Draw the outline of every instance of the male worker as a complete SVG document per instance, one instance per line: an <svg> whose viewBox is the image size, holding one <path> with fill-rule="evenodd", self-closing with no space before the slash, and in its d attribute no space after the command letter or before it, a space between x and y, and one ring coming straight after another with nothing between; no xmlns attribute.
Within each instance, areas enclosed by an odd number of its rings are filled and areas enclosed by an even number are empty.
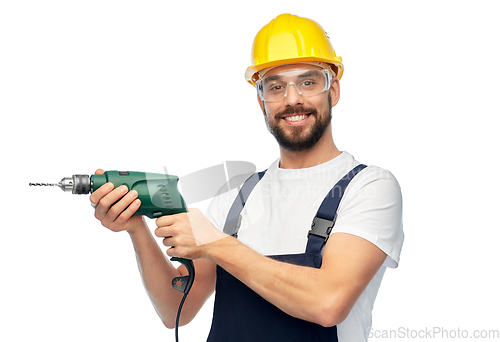
<svg viewBox="0 0 500 342"><path fill-rule="evenodd" d="M180 325L190 322L217 287L212 328L207 341L301 341L332 341L350 342L365 341L371 324L371 310L386 267L397 267L403 241L401 192L397 181L389 172L374 166L364 167L346 152L339 151L333 142L331 126L331 110L339 100L339 82L343 72L341 58L337 57L324 30L314 21L285 13L274 19L257 34L253 47L253 65L247 69L245 77L257 89L258 99L270 132L275 136L280 148L280 157L267 171L250 177L239 194L237 189L223 192L212 201L206 217L198 211L158 218L155 235L164 239L168 255L195 260L196 279L184 306ZM132 215L140 205L136 193L123 186L112 191L112 185L105 185L92 194L91 201L96 206L95 215L105 226L115 231L127 230L133 241L145 287L160 317L167 327L173 327L182 293L174 290L170 285L173 278L187 273L184 265L176 269L164 255L143 220Z"/></svg>

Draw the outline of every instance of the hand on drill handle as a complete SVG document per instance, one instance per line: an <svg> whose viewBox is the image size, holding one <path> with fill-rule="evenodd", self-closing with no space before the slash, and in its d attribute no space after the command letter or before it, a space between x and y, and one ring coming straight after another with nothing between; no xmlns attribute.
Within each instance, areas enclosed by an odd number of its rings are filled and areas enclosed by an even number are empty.
<svg viewBox="0 0 500 342"><path fill-rule="evenodd" d="M216 228L198 209L189 209L189 213L184 213L160 217L156 220L157 228L155 232L155 236L164 238L163 244L168 247L176 247L168 249L167 254L171 257L179 257L193 260L204 256L205 245L228 236ZM141 203L135 190L129 191L127 187L123 185L113 190L113 183L107 183L92 193L90 200L95 209L95 216L101 223L105 227L115 232L124 231L130 232L140 226L145 224L141 216L132 216L139 208ZM97 169L95 174L102 174L105 172L101 169Z"/></svg>
<svg viewBox="0 0 500 342"><path fill-rule="evenodd" d="M173 215L160 217L155 221L158 227L155 231L156 237L163 237L163 244L168 247L173 247L167 250L167 255L171 257L178 257L192 260L205 257L209 244L229 236L216 228L199 209L189 209L188 213L184 213Z"/></svg>

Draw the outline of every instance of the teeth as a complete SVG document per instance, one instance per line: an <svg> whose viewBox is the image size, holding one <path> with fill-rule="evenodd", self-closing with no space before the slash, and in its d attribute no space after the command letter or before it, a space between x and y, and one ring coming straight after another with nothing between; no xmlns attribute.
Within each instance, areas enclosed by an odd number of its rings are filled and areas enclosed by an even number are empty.
<svg viewBox="0 0 500 342"><path fill-rule="evenodd" d="M298 115L294 116L287 117L284 119L288 121L295 122L300 121L305 119L308 115Z"/></svg>

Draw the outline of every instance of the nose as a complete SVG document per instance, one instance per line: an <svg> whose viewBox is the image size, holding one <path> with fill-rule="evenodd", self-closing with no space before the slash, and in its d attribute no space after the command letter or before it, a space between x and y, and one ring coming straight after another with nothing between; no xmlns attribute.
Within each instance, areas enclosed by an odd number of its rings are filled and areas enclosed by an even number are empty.
<svg viewBox="0 0 500 342"><path fill-rule="evenodd" d="M297 88L295 84L291 82L287 86L287 90L284 96L286 105L292 106L301 105L303 104L303 98L300 92Z"/></svg>

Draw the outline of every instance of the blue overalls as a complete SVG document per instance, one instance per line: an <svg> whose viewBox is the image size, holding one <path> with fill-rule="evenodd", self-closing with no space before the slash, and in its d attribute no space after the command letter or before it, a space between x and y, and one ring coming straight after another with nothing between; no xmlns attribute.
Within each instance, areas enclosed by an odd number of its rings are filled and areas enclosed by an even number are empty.
<svg viewBox="0 0 500 342"><path fill-rule="evenodd" d="M268 302L218 265L217 272L216 292L212 326L207 342L338 342L336 326L326 328L316 324L290 316ZM358 165L341 179L330 191L319 208L308 236L308 240L305 253L299 254L268 256L278 261L309 267L320 268L322 261L322 252L336 219L337 208L348 184L353 177L367 166ZM229 211L224 228L225 233L237 237L241 219L240 213L253 188L264 175L265 171L253 175L246 181Z"/></svg>

